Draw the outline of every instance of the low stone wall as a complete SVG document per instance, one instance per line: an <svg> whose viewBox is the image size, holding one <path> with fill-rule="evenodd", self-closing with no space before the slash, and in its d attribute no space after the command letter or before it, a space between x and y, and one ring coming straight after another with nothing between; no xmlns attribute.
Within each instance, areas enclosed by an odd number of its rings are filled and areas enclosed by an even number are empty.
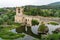
<svg viewBox="0 0 60 40"><path fill-rule="evenodd" d="M40 21L47 22L53 21L56 22L60 23L60 18L49 18L43 17L41 18L40 16Z"/></svg>
<svg viewBox="0 0 60 40"><path fill-rule="evenodd" d="M47 23L52 21L60 23L60 18L55 18L57 17L53 18L55 17L47 17L35 16L31 16L34 18L40 19L39 20L44 22Z"/></svg>

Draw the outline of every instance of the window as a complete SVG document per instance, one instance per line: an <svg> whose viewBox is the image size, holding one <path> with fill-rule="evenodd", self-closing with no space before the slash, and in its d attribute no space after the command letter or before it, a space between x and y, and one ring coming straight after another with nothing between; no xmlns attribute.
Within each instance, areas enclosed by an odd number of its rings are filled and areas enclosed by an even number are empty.
<svg viewBox="0 0 60 40"><path fill-rule="evenodd" d="M27 19L25 19L25 24L27 24Z"/></svg>
<svg viewBox="0 0 60 40"><path fill-rule="evenodd" d="M18 10L18 13L20 13L20 7Z"/></svg>
<svg viewBox="0 0 60 40"><path fill-rule="evenodd" d="M25 21L27 22L27 18Z"/></svg>

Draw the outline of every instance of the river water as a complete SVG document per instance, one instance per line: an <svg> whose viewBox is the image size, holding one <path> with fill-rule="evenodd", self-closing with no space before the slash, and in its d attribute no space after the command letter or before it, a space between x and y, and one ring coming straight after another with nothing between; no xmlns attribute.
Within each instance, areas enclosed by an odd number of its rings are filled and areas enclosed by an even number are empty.
<svg viewBox="0 0 60 40"><path fill-rule="evenodd" d="M45 25L49 28L49 32L47 33L52 34L52 30L53 31L58 28L60 28L60 25L53 25L47 24ZM35 25L36 26L32 26L31 29L34 34L38 34L38 30L39 26Z"/></svg>
<svg viewBox="0 0 60 40"><path fill-rule="evenodd" d="M18 28L18 30L19 31L23 31L23 32L25 35L25 37L23 38L19 38L14 40L31 40L35 39L34 33L36 35L38 35L38 30L39 26L35 25L36 26L32 26L29 30L31 29L31 31L29 31L30 34L27 34L24 32L24 29L20 30L22 28ZM53 31L58 28L60 28L60 25L56 25L44 24L49 28L49 32L47 33L52 34L52 30ZM11 32L18 33L18 32L16 32L17 29L13 29L12 31L11 29ZM33 35L32 36L30 35L31 33L32 30ZM0 40L2 40L1 37ZM21 33L22 32L20 32L20 33Z"/></svg>
<svg viewBox="0 0 60 40"><path fill-rule="evenodd" d="M47 24L45 25L49 28L49 32L47 33L52 34L52 30L53 31L58 28L60 27L60 25L53 25ZM31 31L34 32L32 33L38 35L38 28L40 27L36 25L31 27ZM29 35L25 34L27 35L21 40L31 40L35 39L34 35L33 36ZM18 38L17 40L19 40Z"/></svg>

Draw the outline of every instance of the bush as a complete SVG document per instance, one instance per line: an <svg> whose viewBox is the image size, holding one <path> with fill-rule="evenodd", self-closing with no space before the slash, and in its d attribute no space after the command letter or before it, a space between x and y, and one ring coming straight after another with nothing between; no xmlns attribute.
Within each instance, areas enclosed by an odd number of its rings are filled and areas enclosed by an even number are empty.
<svg viewBox="0 0 60 40"><path fill-rule="evenodd" d="M7 24L10 25L14 24L14 22L9 20L8 19Z"/></svg>
<svg viewBox="0 0 60 40"><path fill-rule="evenodd" d="M38 25L39 24L38 20L34 20L34 19L31 21L32 25Z"/></svg>
<svg viewBox="0 0 60 40"><path fill-rule="evenodd" d="M47 23L49 24L56 25L60 25L58 23L54 22L49 22L51 23Z"/></svg>
<svg viewBox="0 0 60 40"><path fill-rule="evenodd" d="M41 40L60 40L60 34L50 34L45 37L42 37Z"/></svg>
<svg viewBox="0 0 60 40"><path fill-rule="evenodd" d="M25 35L24 34L13 33L13 32L5 32L3 31L3 32L0 32L0 37L4 39L16 39L20 37L24 37ZM4 32L4 33L3 32Z"/></svg>
<svg viewBox="0 0 60 40"><path fill-rule="evenodd" d="M48 30L47 26L44 25L46 24L41 24L38 29L39 32L43 33L48 32Z"/></svg>
<svg viewBox="0 0 60 40"><path fill-rule="evenodd" d="M60 40L59 37L60 35L58 34L51 34L53 35L48 35L48 36L46 40Z"/></svg>
<svg viewBox="0 0 60 40"><path fill-rule="evenodd" d="M0 16L0 25L4 23L3 17L2 19Z"/></svg>

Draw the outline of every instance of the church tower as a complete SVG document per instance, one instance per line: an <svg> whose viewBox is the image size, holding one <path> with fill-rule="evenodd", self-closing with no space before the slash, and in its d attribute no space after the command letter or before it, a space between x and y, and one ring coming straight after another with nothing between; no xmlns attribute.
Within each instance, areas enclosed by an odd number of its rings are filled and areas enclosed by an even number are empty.
<svg viewBox="0 0 60 40"><path fill-rule="evenodd" d="M23 13L24 8L20 7L16 7L16 13L15 18L15 22L22 23L23 21L23 16L24 18Z"/></svg>
<svg viewBox="0 0 60 40"><path fill-rule="evenodd" d="M18 16L23 15L23 12L24 8L20 7L16 7L16 15L20 15Z"/></svg>

